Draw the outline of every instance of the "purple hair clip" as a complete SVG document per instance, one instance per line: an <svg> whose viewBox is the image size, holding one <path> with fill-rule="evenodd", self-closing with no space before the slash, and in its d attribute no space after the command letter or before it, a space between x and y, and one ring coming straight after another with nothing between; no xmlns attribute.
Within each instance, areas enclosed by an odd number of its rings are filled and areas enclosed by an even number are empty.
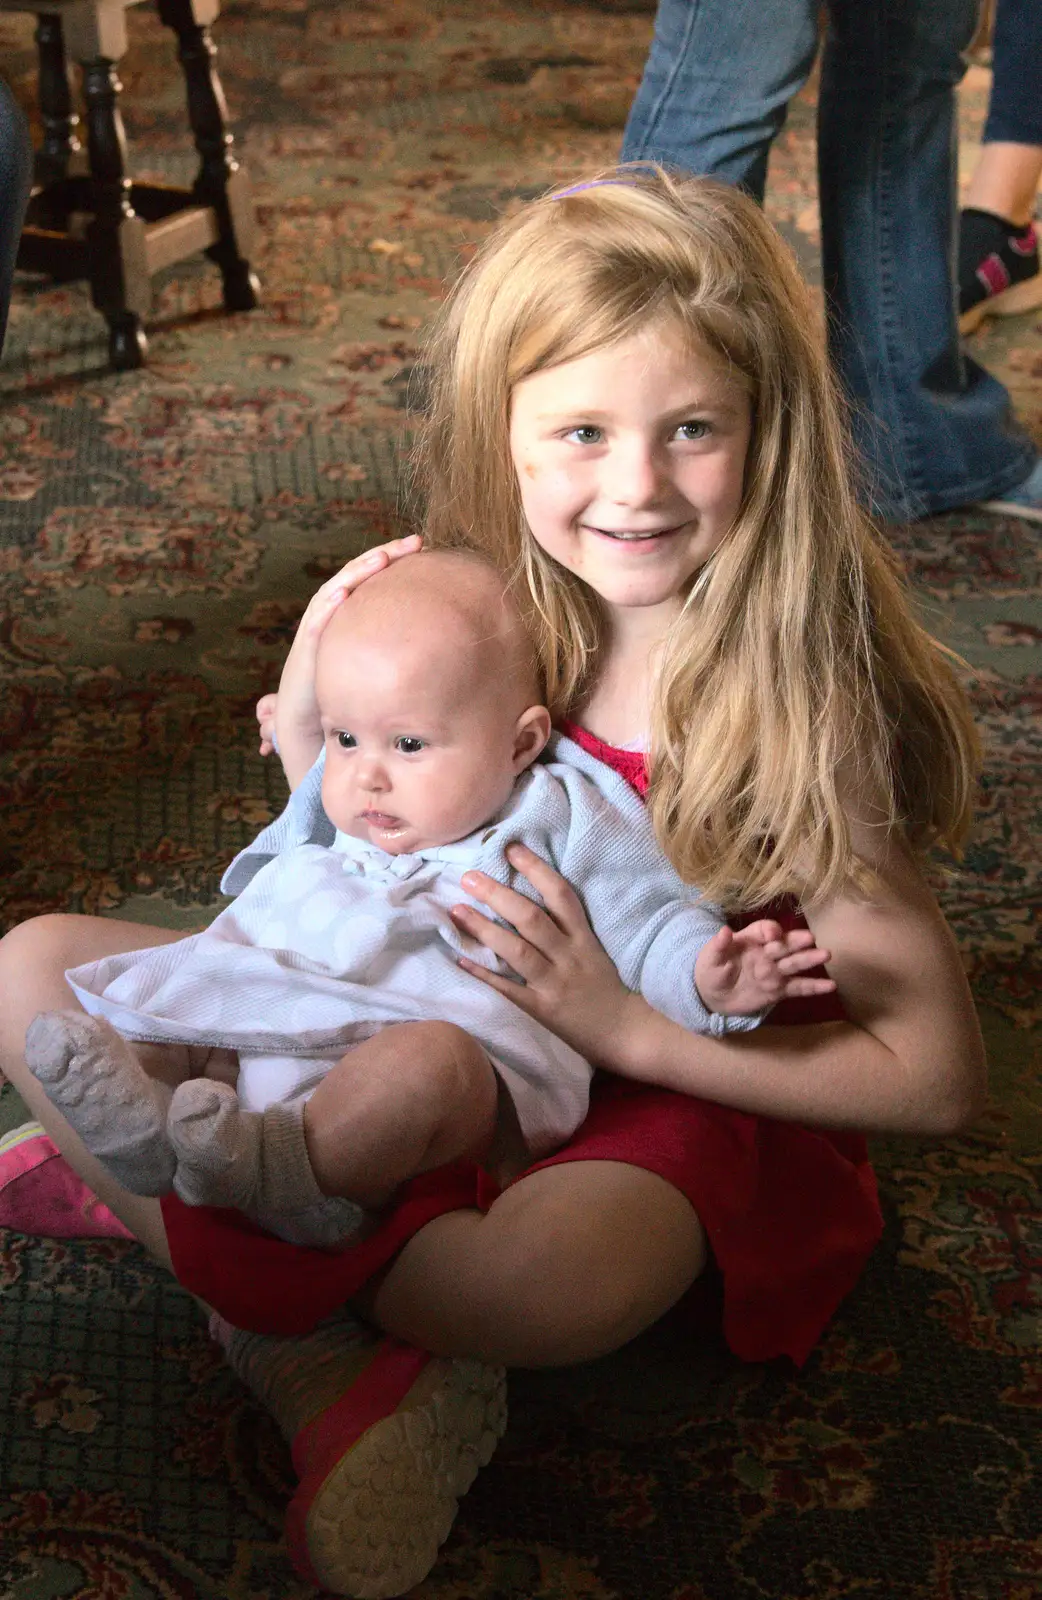
<svg viewBox="0 0 1042 1600"><path fill-rule="evenodd" d="M611 177L606 177L584 181L557 192L551 197L555 200L568 197L600 186L631 186L626 179Z"/></svg>

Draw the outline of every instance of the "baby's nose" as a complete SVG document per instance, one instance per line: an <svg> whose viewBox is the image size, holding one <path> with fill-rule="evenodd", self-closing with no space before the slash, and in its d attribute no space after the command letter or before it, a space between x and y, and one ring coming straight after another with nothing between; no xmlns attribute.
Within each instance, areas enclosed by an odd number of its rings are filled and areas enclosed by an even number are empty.
<svg viewBox="0 0 1042 1600"><path fill-rule="evenodd" d="M388 787L387 773L381 762L374 760L367 760L362 763L359 776L362 787L369 791L384 790Z"/></svg>

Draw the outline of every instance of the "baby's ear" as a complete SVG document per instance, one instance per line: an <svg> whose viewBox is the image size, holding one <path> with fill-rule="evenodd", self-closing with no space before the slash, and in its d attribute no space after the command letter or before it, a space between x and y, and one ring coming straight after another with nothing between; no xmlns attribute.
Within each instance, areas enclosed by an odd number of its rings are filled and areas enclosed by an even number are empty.
<svg viewBox="0 0 1042 1600"><path fill-rule="evenodd" d="M525 710L517 720L514 735L514 770L516 775L525 770L536 760L548 741L551 731L551 718L546 706L536 705Z"/></svg>

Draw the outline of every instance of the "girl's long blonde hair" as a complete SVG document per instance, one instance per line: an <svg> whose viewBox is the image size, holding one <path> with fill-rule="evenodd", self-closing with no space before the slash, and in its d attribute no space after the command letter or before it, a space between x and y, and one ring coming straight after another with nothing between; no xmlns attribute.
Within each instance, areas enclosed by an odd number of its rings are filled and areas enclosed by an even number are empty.
<svg viewBox="0 0 1042 1600"><path fill-rule="evenodd" d="M732 188L704 179L674 180L658 169L620 169L533 202L499 228L461 275L429 340L430 404L416 453L427 543L479 548L507 571L536 631L554 714L576 707L595 675L604 622L599 597L540 549L525 523L509 447L510 397L515 384L536 372L580 357L656 325L721 358L750 393L753 421L741 510L727 537L696 577L661 651L652 714L650 812L661 845L682 876L734 911L794 893L807 904L873 881L853 847L848 813L860 804L922 852L938 841L957 850L971 819L978 749L972 719L943 648L914 619L894 557L853 494L843 407L826 359L820 316L787 248L753 202Z"/></svg>

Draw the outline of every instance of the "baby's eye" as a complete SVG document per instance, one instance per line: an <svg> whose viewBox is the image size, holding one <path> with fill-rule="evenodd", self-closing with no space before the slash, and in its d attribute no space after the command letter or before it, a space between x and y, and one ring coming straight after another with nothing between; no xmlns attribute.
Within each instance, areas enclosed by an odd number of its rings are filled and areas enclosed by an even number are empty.
<svg viewBox="0 0 1042 1600"><path fill-rule="evenodd" d="M703 420L690 420L679 425L676 431L678 437L687 441L699 440L708 436L712 430L709 423Z"/></svg>
<svg viewBox="0 0 1042 1600"><path fill-rule="evenodd" d="M573 429L568 433L567 437L582 445L599 443L603 437L601 429L593 425L582 425Z"/></svg>
<svg viewBox="0 0 1042 1600"><path fill-rule="evenodd" d="M337 731L337 741L341 748L346 749L352 749L356 747L357 742L354 735L346 731Z"/></svg>
<svg viewBox="0 0 1042 1600"><path fill-rule="evenodd" d="M422 739L412 736L401 736L395 740L395 748L401 753L408 755L418 753L426 746Z"/></svg>

